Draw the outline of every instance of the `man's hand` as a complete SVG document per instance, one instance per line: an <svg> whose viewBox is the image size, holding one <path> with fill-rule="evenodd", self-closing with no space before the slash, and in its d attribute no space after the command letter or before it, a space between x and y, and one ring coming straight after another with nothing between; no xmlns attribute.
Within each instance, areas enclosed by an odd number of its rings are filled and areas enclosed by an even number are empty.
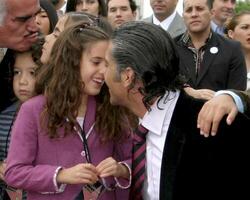
<svg viewBox="0 0 250 200"><path fill-rule="evenodd" d="M204 137L208 137L211 133L212 136L215 136L217 132L221 119L226 115L228 115L226 119L227 124L230 125L234 120L238 112L236 105L233 99L230 95L226 94L222 94L215 97L210 100L204 104L200 112L199 113L197 123L197 127L200 128L200 134L206 136Z"/></svg>

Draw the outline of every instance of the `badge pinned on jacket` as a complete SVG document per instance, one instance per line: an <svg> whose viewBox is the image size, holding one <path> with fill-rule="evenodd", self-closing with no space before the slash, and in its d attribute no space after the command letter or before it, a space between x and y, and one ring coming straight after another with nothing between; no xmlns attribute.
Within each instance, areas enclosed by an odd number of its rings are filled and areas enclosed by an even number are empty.
<svg viewBox="0 0 250 200"><path fill-rule="evenodd" d="M218 52L218 48L216 47L211 47L210 49L210 53L213 54L217 54Z"/></svg>

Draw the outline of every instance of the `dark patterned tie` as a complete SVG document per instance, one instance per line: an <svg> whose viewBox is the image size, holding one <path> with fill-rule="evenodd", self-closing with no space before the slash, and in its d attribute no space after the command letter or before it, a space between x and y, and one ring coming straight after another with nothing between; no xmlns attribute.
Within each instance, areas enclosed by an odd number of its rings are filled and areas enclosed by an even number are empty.
<svg viewBox="0 0 250 200"><path fill-rule="evenodd" d="M135 130L133 142L133 146L132 165L132 183L130 199L137 200L141 200L142 198L142 189L144 181L145 173L145 164L146 160L145 156L146 152L146 136L148 132L146 128L141 125L139 125L139 127Z"/></svg>

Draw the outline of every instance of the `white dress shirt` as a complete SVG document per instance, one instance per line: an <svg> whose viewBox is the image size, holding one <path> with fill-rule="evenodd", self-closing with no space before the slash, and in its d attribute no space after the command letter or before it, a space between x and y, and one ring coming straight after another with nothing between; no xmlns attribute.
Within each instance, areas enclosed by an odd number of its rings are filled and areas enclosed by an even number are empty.
<svg viewBox="0 0 250 200"><path fill-rule="evenodd" d="M57 10L57 13L58 17L62 17L66 12L66 9L67 1L64 1L64 3L62 7Z"/></svg>
<svg viewBox="0 0 250 200"><path fill-rule="evenodd" d="M218 26L212 19L211 22L211 27L214 32L219 34L223 36L224 36L224 33L225 27L221 26Z"/></svg>
<svg viewBox="0 0 250 200"><path fill-rule="evenodd" d="M174 19L176 15L177 12L175 10L171 15L162 21L160 22L155 16L154 14L153 17L153 24L160 26L166 31L167 31L170 25Z"/></svg>
<svg viewBox="0 0 250 200"><path fill-rule="evenodd" d="M166 94L157 104L157 100L151 107L151 111L146 113L141 121L142 125L149 130L146 141L146 168L144 185L143 190L143 200L159 200L161 168L163 151L168 130L169 126L176 103L180 93L179 91L176 92L170 92L168 98Z"/></svg>

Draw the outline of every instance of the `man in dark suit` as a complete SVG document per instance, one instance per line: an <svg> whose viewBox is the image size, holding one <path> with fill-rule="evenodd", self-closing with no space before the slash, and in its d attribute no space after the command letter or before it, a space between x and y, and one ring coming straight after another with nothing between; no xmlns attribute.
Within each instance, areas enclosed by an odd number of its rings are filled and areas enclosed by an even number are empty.
<svg viewBox="0 0 250 200"><path fill-rule="evenodd" d="M183 83L179 75L179 58L176 52L175 46L169 34L156 25L142 22L130 22L122 25L119 29L115 30L105 56L107 68L105 74L105 81L109 88L110 94L110 100L112 104L125 106L140 118L140 124L148 130L146 138L146 163L145 176L142 187L138 189L135 193L131 193L131 199L135 200L137 193L142 194L143 199L177 200L188 199L196 200L227 199L231 198L240 199L245 195L249 196L248 189L244 181L249 180L247 176L250 167L247 160L249 149L248 141L250 136L249 131L244 131L250 121L242 115L238 116L234 125L229 127L222 123L217 137L205 138L199 134L196 123L198 113L204 102L187 96L182 89ZM138 182L134 175L131 182ZM133 162L132 167L139 164Z"/></svg>
<svg viewBox="0 0 250 200"><path fill-rule="evenodd" d="M186 28L182 18L176 11L176 7L178 0L150 0L150 4L153 11L153 15L147 18L143 19L143 21L161 26L164 30L169 32L169 33L173 38L185 32Z"/></svg>
<svg viewBox="0 0 250 200"><path fill-rule="evenodd" d="M211 10L211 5L209 0L194 1L190 0L184 0L183 18L187 28L187 32L177 38L176 39L177 47L180 57L181 62L180 63L181 74L185 76L187 83L192 87L187 89L190 95L200 98L205 96L205 99L210 99L215 91L226 89L231 89L246 90L246 67L243 53L239 43L225 38L215 33L211 29L210 22L212 17Z"/></svg>

